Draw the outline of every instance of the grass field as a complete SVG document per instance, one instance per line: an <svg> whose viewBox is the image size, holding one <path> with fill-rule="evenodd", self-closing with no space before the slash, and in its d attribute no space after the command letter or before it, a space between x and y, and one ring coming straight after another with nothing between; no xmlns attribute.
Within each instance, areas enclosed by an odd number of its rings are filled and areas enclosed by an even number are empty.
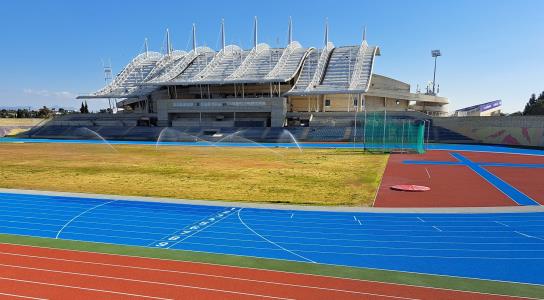
<svg viewBox="0 0 544 300"><path fill-rule="evenodd" d="M106 145L56 144L0 144L0 187L11 188L124 195L170 197L176 198L319 205L371 206L388 157L380 154L367 154L354 150L310 149L300 152L294 149L190 147L115 145L115 152Z"/></svg>

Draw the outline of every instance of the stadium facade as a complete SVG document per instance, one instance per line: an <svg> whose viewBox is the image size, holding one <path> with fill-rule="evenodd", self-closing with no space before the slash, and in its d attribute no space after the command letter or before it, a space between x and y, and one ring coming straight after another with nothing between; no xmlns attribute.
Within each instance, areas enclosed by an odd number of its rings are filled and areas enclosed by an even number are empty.
<svg viewBox="0 0 544 300"><path fill-rule="evenodd" d="M411 93L409 84L373 73L376 57L380 55L380 47L367 44L366 32L360 45L338 47L328 40L328 26L325 27L325 39L323 48L304 47L298 42L292 40L291 21L289 27L288 44L283 48L274 48L258 41L257 19L255 19L252 49L243 49L235 45L226 45L224 27L221 23L221 48L218 52L206 47L197 46L195 28L193 24L192 49L187 52L172 49L168 32L165 54L146 50L137 56L107 85L98 91L87 95L81 95L77 99L92 99L96 98L115 99L116 106L126 113L132 112L140 117L155 120L157 126L270 127L311 125L312 120L346 118L354 113L366 111L389 111L402 112L415 111L437 116L445 115L448 99L431 94Z"/></svg>

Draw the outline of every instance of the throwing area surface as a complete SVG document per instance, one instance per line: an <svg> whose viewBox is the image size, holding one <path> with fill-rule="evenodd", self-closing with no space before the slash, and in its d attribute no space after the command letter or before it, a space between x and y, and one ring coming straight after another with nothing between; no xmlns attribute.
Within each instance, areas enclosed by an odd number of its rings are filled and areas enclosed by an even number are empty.
<svg viewBox="0 0 544 300"><path fill-rule="evenodd" d="M498 153L489 153L458 151L430 151L422 155L398 154L390 156L378 192L375 203L375 207L482 207L505 206L537 206L544 202L544 186L540 181L544 173L544 156ZM390 187L398 184L416 184L430 187L431 191L420 193L411 193L395 191Z"/></svg>
<svg viewBox="0 0 544 300"><path fill-rule="evenodd" d="M544 213L441 214L409 213L366 213L295 211L194 205L36 195L3 193L0 197L0 233L149 247L164 248L327 264L505 281L539 284L544 284Z"/></svg>

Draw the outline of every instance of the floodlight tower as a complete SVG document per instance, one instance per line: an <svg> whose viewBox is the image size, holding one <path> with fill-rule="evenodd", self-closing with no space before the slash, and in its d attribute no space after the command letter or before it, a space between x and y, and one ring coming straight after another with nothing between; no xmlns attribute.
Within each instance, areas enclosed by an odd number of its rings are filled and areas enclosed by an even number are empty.
<svg viewBox="0 0 544 300"><path fill-rule="evenodd" d="M432 56L434 59L434 68L433 79L433 83L432 94L435 95L436 95L435 90L435 86L436 72L437 58L442 55L440 50L432 50L431 52Z"/></svg>

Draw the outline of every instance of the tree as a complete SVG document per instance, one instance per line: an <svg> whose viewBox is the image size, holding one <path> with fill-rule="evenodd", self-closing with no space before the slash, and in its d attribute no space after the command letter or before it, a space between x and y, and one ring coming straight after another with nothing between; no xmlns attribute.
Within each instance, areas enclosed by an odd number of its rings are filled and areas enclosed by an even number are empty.
<svg viewBox="0 0 544 300"><path fill-rule="evenodd" d="M87 113L88 115L89 111L87 101L85 101L85 113Z"/></svg>
<svg viewBox="0 0 544 300"><path fill-rule="evenodd" d="M523 110L523 115L544 115L544 90L537 98L535 94L532 94L528 102L525 107L524 112Z"/></svg>
<svg viewBox="0 0 544 300"><path fill-rule="evenodd" d="M41 107L38 112L38 117L43 118L47 118L51 117L52 113L52 111L48 108L45 106Z"/></svg>
<svg viewBox="0 0 544 300"><path fill-rule="evenodd" d="M81 105L80 109L80 113L83 113L81 114L85 113L85 109L84 102L82 102Z"/></svg>

